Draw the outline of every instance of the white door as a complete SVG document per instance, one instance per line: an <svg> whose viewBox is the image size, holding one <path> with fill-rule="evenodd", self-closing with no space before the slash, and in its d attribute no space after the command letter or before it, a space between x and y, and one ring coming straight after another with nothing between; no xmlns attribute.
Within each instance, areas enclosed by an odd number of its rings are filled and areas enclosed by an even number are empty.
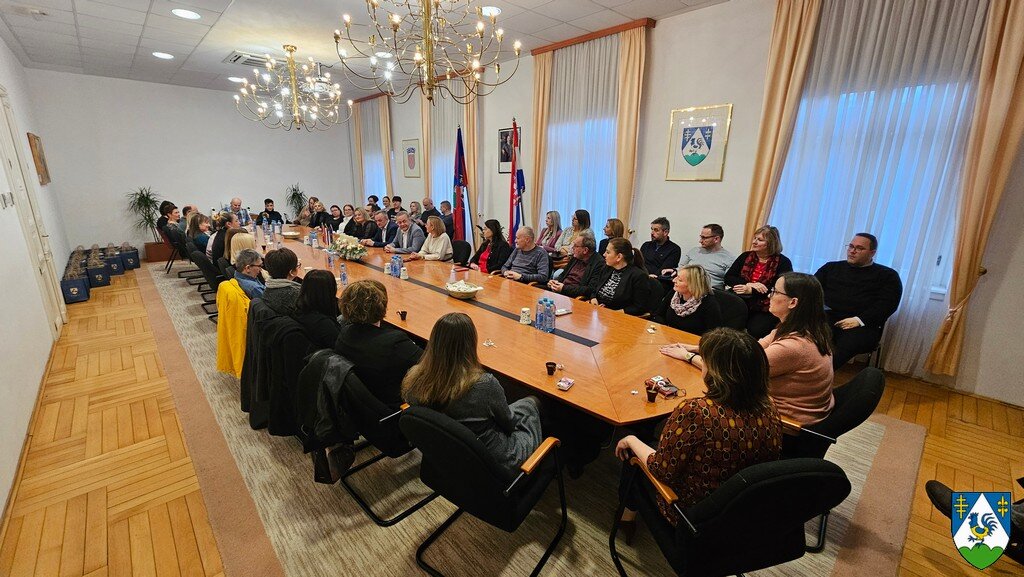
<svg viewBox="0 0 1024 577"><path fill-rule="evenodd" d="M67 314L46 231L35 194L35 183L29 180L31 174L21 149L17 144L20 133L17 128L6 92L0 87L0 101L4 110L0 117L0 160L3 164L6 180L0 188L13 193L15 205L33 264L53 338L58 338L63 324L67 322Z"/></svg>

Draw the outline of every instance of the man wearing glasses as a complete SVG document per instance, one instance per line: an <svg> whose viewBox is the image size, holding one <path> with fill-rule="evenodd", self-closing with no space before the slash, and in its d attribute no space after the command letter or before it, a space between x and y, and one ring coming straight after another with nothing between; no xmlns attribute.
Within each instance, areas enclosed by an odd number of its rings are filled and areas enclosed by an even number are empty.
<svg viewBox="0 0 1024 577"><path fill-rule="evenodd" d="M699 236L699 245L692 248L685 253L680 260L679 268L690 264L696 264L704 268L708 275L713 288L724 289L724 276L735 260L735 256L721 245L724 234L723 228L717 224L707 224L701 230ZM661 272L666 276L674 276L677 270L667 269Z"/></svg>
<svg viewBox="0 0 1024 577"><path fill-rule="evenodd" d="M262 278L263 258L258 252L252 249L243 249L235 259L235 278L242 289L250 299L260 298L263 294L266 288Z"/></svg>
<svg viewBox="0 0 1024 577"><path fill-rule="evenodd" d="M827 315L832 326L834 342L833 362L834 368L841 367L855 355L873 352L880 340L885 322L897 310L902 294L902 283L896 270L874 262L878 244L877 237L868 233L857 233L846 247L846 260L835 261L824 264L815 274L823 289Z"/></svg>

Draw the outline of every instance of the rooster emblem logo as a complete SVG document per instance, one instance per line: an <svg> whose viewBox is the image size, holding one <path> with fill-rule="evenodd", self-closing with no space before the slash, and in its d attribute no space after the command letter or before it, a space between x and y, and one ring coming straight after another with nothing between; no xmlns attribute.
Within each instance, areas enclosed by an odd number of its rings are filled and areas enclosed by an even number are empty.
<svg viewBox="0 0 1024 577"><path fill-rule="evenodd" d="M1001 556L1009 541L1009 529L1010 494L999 492L953 492L952 497L952 510L951 527L954 543L963 558L969 563L979 569L983 569L994 563Z"/></svg>

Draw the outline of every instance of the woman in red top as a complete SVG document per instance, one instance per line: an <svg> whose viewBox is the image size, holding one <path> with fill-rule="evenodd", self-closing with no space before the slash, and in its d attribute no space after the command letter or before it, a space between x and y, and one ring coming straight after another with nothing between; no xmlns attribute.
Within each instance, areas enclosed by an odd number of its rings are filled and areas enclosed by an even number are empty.
<svg viewBox="0 0 1024 577"><path fill-rule="evenodd" d="M725 287L745 299L748 307L747 331L756 338L763 338L778 324L778 319L768 311L768 292L782 274L793 271L792 263L789 258L782 254L783 249L778 228L767 225L759 228L754 232L750 250L740 254L725 275Z"/></svg>
<svg viewBox="0 0 1024 577"><path fill-rule="evenodd" d="M769 367L764 350L751 336L733 329L717 328L704 334L699 344L700 354L704 361L702 373L707 389L706 397L683 400L667 420L655 450L632 434L624 438L616 445L616 455L625 462L634 455L645 461L654 476L671 487L679 497L679 506L684 509L707 497L725 481L742 469L755 464L778 459L781 451L782 434L780 418L768 393ZM632 484L632 495L624 495L627 506L619 525L629 542L635 529L635 509L629 505L636 500L635 491L646 490L641 482ZM659 510L673 526L679 521L675 511L658 497Z"/></svg>
<svg viewBox="0 0 1024 577"><path fill-rule="evenodd" d="M481 230L481 235L483 242L477 251L470 260L470 268L486 273L499 270L511 254L511 248L503 235L501 224L497 220L491 219L484 222L484 226Z"/></svg>

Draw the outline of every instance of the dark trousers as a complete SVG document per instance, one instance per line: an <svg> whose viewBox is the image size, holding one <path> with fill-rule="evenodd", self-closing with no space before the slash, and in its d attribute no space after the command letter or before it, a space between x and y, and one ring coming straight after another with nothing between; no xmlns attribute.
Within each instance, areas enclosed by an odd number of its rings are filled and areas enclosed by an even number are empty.
<svg viewBox="0 0 1024 577"><path fill-rule="evenodd" d="M833 325L832 329L834 345L833 358L833 367L837 369L845 364L853 357L858 354L870 353L874 351L880 340L882 333L880 328L867 326L844 330Z"/></svg>
<svg viewBox="0 0 1024 577"><path fill-rule="evenodd" d="M779 319L770 313L761 311L752 311L748 313L747 328L747 332L756 339L760 339L768 335L779 323Z"/></svg>

